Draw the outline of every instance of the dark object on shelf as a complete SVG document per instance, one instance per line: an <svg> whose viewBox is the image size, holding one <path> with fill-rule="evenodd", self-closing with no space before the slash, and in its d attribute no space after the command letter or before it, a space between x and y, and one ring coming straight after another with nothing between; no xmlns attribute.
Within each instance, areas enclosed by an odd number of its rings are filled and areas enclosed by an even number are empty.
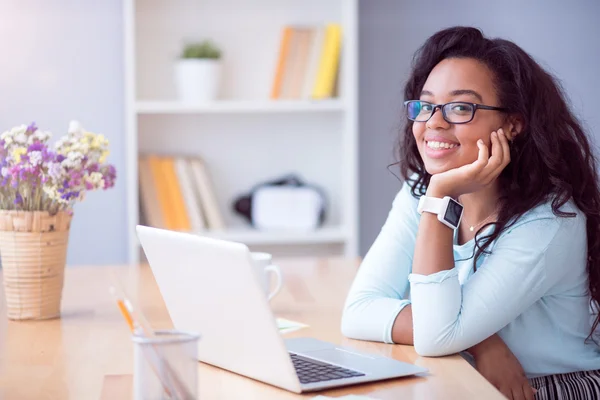
<svg viewBox="0 0 600 400"><path fill-rule="evenodd" d="M295 174L290 174L275 180L262 183L255 186L247 193L240 196L234 200L233 207L236 213L242 216L253 226L260 229L293 229L308 230L316 228L324 223L326 215L326 197L322 189L314 185L307 184Z"/></svg>

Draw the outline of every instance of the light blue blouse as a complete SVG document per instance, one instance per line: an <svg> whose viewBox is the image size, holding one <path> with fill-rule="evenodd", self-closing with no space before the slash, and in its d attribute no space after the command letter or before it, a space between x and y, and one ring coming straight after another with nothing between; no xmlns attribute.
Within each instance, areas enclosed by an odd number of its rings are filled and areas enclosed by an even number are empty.
<svg viewBox="0 0 600 400"><path fill-rule="evenodd" d="M541 205L530 211L492 244L491 254L480 257L477 263L477 272L473 270L474 239L460 246L454 236L454 268L427 276L410 273L420 216L417 211L418 200L411 195L409 185L404 183L378 236L363 260L346 300L342 321L342 334L351 338L392 343L391 332L397 314L407 305L412 303L415 351L423 356L439 356L462 352L497 332L516 357L529 377L585 370L600 369L600 350L591 340L586 340L593 322L586 269L587 249L585 216L571 201L562 207L562 211L578 213L575 218L556 218L549 203Z"/></svg>

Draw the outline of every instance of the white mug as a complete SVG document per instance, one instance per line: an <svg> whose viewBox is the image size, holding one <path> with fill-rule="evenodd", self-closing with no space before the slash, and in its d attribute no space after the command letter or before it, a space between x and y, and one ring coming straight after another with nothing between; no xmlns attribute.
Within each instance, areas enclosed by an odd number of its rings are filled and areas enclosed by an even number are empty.
<svg viewBox="0 0 600 400"><path fill-rule="evenodd" d="M260 283L269 301L280 291L282 284L282 277L281 272L278 266L272 264L272 255L264 252L252 252L251 255L255 266L256 266ZM270 281L268 275L270 271L275 274L277 278L277 283L275 288L271 291L269 285Z"/></svg>

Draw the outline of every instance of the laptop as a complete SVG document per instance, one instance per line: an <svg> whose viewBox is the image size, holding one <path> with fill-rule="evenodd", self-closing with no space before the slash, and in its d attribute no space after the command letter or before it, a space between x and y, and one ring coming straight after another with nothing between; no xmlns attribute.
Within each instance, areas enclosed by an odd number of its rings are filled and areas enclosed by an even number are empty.
<svg viewBox="0 0 600 400"><path fill-rule="evenodd" d="M136 231L175 328L179 330L198 332L201 336L198 346L198 359L202 362L293 392L302 393L424 373L427 369L374 354L363 353L347 346L341 346L309 337L284 339L280 333L266 296L258 280L249 249L245 244L138 225Z"/></svg>

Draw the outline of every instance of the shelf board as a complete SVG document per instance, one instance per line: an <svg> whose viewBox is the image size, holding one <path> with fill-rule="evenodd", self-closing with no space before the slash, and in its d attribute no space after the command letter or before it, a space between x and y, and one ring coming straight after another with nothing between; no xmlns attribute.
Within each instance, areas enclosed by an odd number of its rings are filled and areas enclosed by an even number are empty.
<svg viewBox="0 0 600 400"><path fill-rule="evenodd" d="M341 227L328 227L320 228L314 231L304 232L269 231L270 232L261 231L250 228L240 228L236 227L223 230L203 231L195 233L201 236L243 243L249 246L254 245L297 245L320 244L329 244L344 243L348 238L348 236Z"/></svg>
<svg viewBox="0 0 600 400"><path fill-rule="evenodd" d="M184 114L207 113L253 113L312 112L320 112L343 111L344 107L344 103L339 99L324 99L322 100L221 100L212 102L196 104L184 103L173 101L138 101L136 104L136 112L139 114Z"/></svg>
<svg viewBox="0 0 600 400"><path fill-rule="evenodd" d="M261 231L250 228L233 228L222 231L214 231L198 232L197 234L214 238L228 240L243 243L247 245L281 245L308 244L343 243L348 237L340 227L324 227L314 231L304 232L268 231Z"/></svg>

